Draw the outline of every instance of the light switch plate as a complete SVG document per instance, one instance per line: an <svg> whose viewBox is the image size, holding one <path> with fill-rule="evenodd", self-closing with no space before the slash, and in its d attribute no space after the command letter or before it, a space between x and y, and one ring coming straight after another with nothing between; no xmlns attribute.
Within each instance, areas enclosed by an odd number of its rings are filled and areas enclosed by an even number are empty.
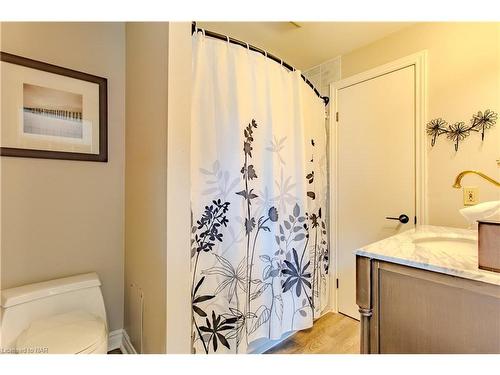
<svg viewBox="0 0 500 375"><path fill-rule="evenodd" d="M464 187L463 190L463 203L465 206L469 206L477 204L479 200L478 196L479 192L477 187Z"/></svg>

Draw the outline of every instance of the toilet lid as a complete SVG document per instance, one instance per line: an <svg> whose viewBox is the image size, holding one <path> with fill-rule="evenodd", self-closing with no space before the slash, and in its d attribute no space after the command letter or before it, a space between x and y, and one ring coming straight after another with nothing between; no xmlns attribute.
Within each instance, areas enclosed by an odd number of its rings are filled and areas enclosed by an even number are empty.
<svg viewBox="0 0 500 375"><path fill-rule="evenodd" d="M90 348L96 346L106 339L107 333L106 325L101 318L84 311L75 311L57 315L33 322L26 330L21 333L16 342L16 346L19 352L28 351L28 353L74 354L86 351Z"/></svg>

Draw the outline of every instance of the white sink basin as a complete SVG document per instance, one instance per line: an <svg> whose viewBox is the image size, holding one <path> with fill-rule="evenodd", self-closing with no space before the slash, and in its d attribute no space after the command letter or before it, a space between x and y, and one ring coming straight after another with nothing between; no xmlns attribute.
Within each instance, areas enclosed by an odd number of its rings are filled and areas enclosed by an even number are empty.
<svg viewBox="0 0 500 375"><path fill-rule="evenodd" d="M434 237L417 238L413 240L415 244L423 248L433 251L441 251L449 253L467 252L477 252L477 240L471 238L459 237L445 237L438 236Z"/></svg>

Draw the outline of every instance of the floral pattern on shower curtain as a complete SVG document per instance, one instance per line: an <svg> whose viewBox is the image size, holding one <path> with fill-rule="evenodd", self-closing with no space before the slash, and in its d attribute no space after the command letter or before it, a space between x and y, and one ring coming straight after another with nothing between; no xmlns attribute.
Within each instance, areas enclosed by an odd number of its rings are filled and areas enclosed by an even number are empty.
<svg viewBox="0 0 500 375"><path fill-rule="evenodd" d="M267 341L281 338L285 333L309 328L329 303L329 247L327 236L327 152L323 101L304 83L299 72L289 72L279 64L247 48L206 37L200 32L193 35L193 79L191 148L192 256L192 340L194 353L250 353Z"/></svg>

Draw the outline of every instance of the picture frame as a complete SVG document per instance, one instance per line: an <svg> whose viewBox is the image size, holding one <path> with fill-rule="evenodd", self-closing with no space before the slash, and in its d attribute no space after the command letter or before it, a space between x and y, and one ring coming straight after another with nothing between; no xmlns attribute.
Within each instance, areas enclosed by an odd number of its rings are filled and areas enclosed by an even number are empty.
<svg viewBox="0 0 500 375"><path fill-rule="evenodd" d="M107 79L86 73L0 51L0 81L2 82L0 96L0 156L104 162L108 162L107 87Z"/></svg>

